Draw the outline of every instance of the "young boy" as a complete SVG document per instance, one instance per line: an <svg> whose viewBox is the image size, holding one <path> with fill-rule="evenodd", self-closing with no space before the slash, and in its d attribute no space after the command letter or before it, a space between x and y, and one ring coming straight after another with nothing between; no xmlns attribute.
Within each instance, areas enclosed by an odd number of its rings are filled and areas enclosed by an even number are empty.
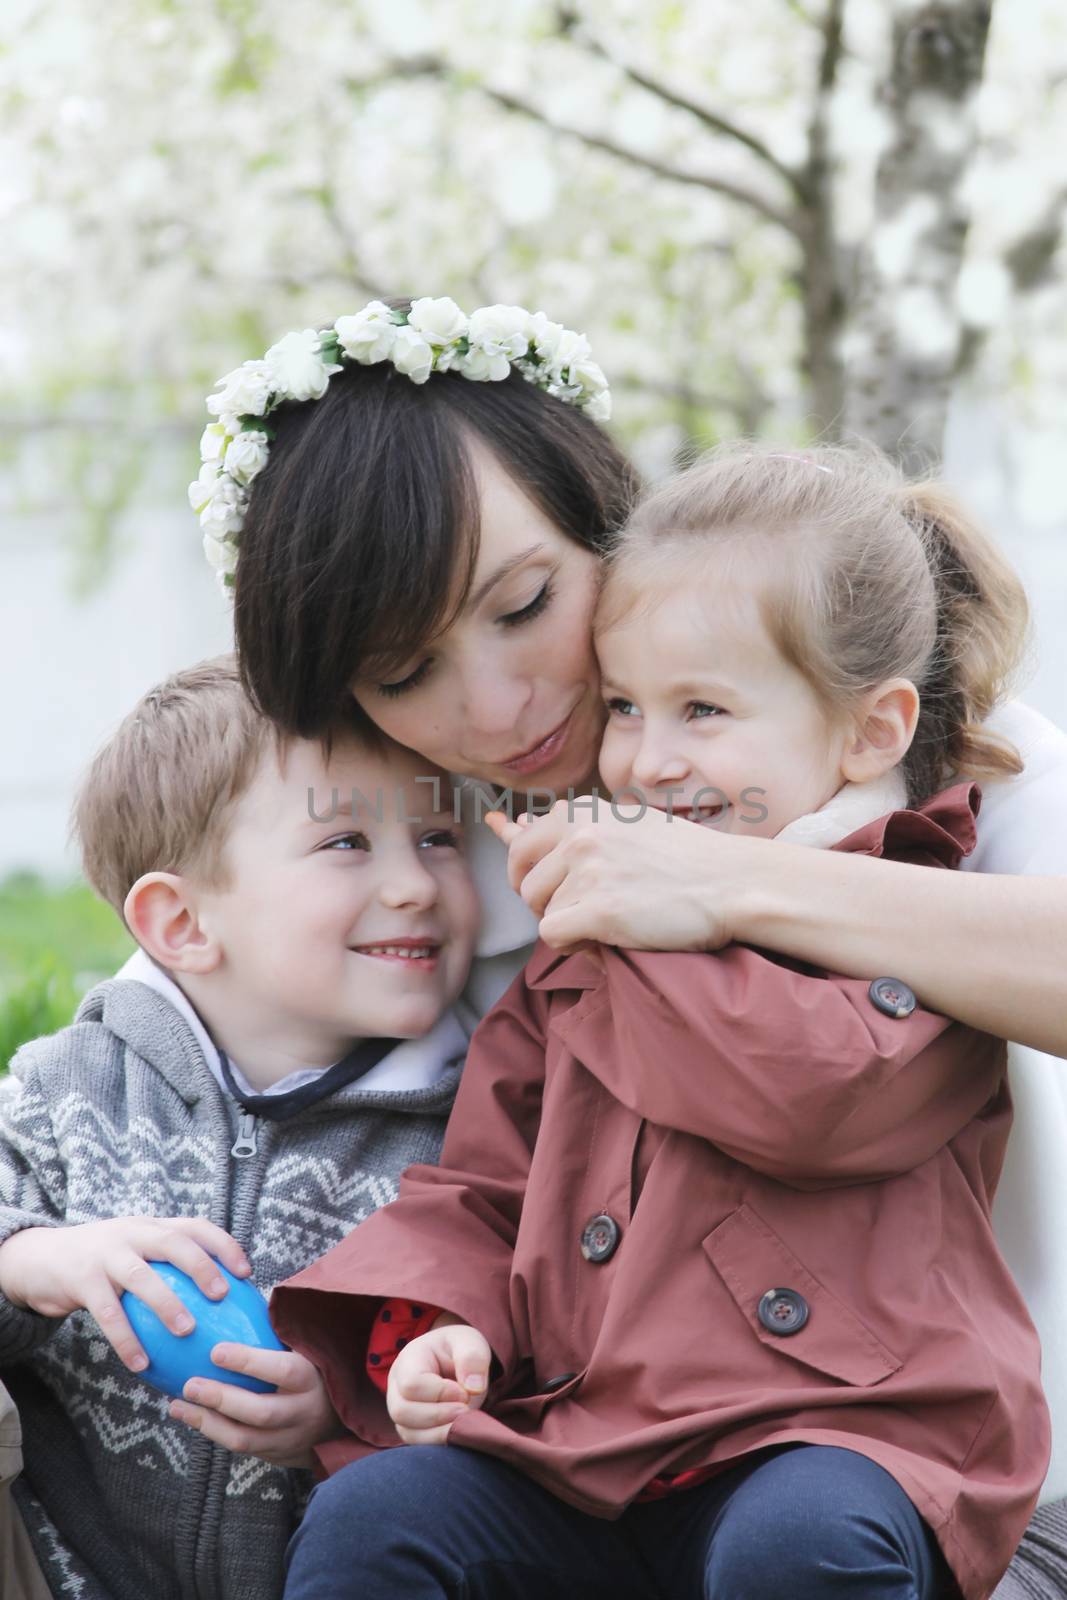
<svg viewBox="0 0 1067 1600"><path fill-rule="evenodd" d="M118 976L91 991L69 1029L23 1047L11 1066L17 1085L0 1110L0 1369L21 1414L26 1468L13 1493L51 1592L91 1600L178 1596L241 1600L281 1593L283 1553L310 1487L314 1448L341 1432L316 1369L300 1355L217 1345L215 1362L276 1385L271 1395L196 1379L172 1402L136 1377L147 1361L119 1302L129 1288L178 1334L189 1329L188 1313L148 1263L173 1262L215 1300L226 1293L212 1257L265 1290L319 1256L394 1194L403 1167L436 1158L467 1042L453 1007L468 974L479 910L443 773L378 735L338 724L327 750L309 740L280 740L245 698L231 657L181 672L146 695L93 762L74 817L88 880L121 913L140 947Z"/></svg>

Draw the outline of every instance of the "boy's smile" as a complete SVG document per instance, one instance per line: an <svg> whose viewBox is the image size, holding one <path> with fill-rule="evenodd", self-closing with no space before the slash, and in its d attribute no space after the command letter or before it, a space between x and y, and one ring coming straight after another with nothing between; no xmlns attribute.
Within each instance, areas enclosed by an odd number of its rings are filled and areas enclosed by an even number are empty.
<svg viewBox="0 0 1067 1600"><path fill-rule="evenodd" d="M479 904L464 857L463 826L453 820L448 778L414 754L392 746L383 751L348 738L338 740L328 761L317 742L294 740L279 759L271 749L233 813L223 858L229 874L222 887L197 889L197 913L203 933L217 941L221 955L216 969L184 985L221 1045L251 1080L268 1070L271 1082L294 1068L330 1065L364 1037L416 1038L428 1032L458 996L466 980L479 920Z"/></svg>

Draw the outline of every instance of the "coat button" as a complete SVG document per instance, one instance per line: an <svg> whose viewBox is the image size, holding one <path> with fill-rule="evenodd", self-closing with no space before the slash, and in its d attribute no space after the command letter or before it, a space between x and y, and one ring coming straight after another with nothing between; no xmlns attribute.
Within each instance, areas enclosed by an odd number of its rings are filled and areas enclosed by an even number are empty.
<svg viewBox="0 0 1067 1600"><path fill-rule="evenodd" d="M888 977L881 977L873 980L869 987L868 994L875 1007L887 1015L896 1019L903 1019L912 1014L916 1008L917 1002L913 991L900 980Z"/></svg>
<svg viewBox="0 0 1067 1600"><path fill-rule="evenodd" d="M758 1306L758 1317L763 1327L773 1334L781 1336L792 1335L804 1327L809 1317L809 1306L804 1297L794 1290L787 1288L772 1288L763 1295Z"/></svg>
<svg viewBox="0 0 1067 1600"><path fill-rule="evenodd" d="M580 1240L581 1253L586 1260L598 1264L605 1262L613 1255L619 1242L620 1232L618 1225L613 1218L606 1214L598 1214L589 1220L583 1229Z"/></svg>
<svg viewBox="0 0 1067 1600"><path fill-rule="evenodd" d="M577 1373L569 1372L555 1377L547 1381L543 1386L543 1393L550 1394L560 1389L577 1377Z"/></svg>

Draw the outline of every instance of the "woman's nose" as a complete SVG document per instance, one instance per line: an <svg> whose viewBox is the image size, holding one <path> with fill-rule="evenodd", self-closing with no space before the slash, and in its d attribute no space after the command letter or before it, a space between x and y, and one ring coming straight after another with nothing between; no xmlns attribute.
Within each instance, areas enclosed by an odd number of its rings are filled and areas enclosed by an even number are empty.
<svg viewBox="0 0 1067 1600"><path fill-rule="evenodd" d="M470 734L498 737L516 734L532 695L532 683L527 679L503 676L495 671L492 663L487 660L474 666L463 684L462 704L465 724ZM530 732L532 737L553 730L522 729L521 733Z"/></svg>

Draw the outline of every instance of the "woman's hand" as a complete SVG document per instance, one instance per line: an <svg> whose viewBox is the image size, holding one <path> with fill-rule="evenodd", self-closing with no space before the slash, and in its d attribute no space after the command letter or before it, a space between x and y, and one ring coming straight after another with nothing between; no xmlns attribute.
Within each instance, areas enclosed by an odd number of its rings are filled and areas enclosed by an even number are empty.
<svg viewBox="0 0 1067 1600"><path fill-rule="evenodd" d="M389 1372L387 1403L390 1416L402 1441L411 1444L436 1444L446 1442L451 1425L462 1412L482 1406L487 1392L492 1353L482 1333L444 1312L432 1330L410 1341L396 1358Z"/></svg>
<svg viewBox="0 0 1067 1600"><path fill-rule="evenodd" d="M220 1344L211 1351L214 1364L277 1385L275 1394L256 1393L236 1385L205 1378L190 1378L183 1388L183 1399L171 1402L170 1415L231 1452L256 1456L280 1467L312 1467L311 1447L344 1431L330 1401L320 1372L298 1352L267 1350L240 1344Z"/></svg>
<svg viewBox="0 0 1067 1600"><path fill-rule="evenodd" d="M511 885L542 919L539 931L547 945L563 949L587 940L636 949L677 950L715 950L735 937L732 925L735 905L739 905L751 851L763 843L715 833L713 828L651 809L631 821L617 815L602 801L596 818L574 815L573 803L559 800L544 816L508 821L501 812L487 813L486 822L509 849L508 871Z"/></svg>

